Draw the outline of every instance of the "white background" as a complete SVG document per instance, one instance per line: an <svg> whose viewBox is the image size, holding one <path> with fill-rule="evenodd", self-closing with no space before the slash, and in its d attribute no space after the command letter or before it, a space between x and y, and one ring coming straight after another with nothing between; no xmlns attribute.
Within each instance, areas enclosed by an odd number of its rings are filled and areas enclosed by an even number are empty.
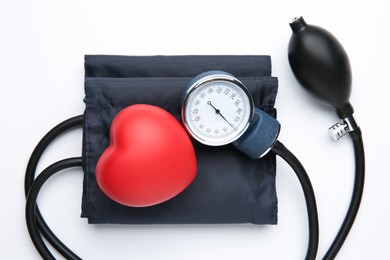
<svg viewBox="0 0 390 260"><path fill-rule="evenodd" d="M0 259L40 259L31 242L25 225L24 214L25 201L23 188L24 170L30 154L41 137L52 127L66 118L83 113L83 54L153 55L228 54L272 55L273 75L279 77L279 92L276 104L282 129L279 139L301 160L309 174L316 193L320 220L320 233L319 258L323 256L335 235L347 209L351 193L353 180L353 153L350 137L336 143L327 135L327 128L338 120L331 108L318 103L299 86L293 76L287 60L287 46L291 32L288 23L296 16L302 15L308 23L319 25L331 31L343 45L349 55L353 73L353 87L351 102L355 109L355 117L363 131L366 153L366 187L359 215L338 259L390 259L389 240L390 199L389 132L390 42L388 22L389 5L385 0L357 1L280 1L229 0L219 1L136 1L114 0L107 1L87 0L68 1L50 0L0 0L0 98L1 128L0 253ZM43 189L39 201L43 214L54 231L67 245L85 259L304 259L307 242L307 222L305 204L299 183L288 165L278 158L277 187L279 202L279 224L275 226L231 225L139 226L88 225L86 220L79 217L81 209L82 174L80 170L65 171L51 179ZM40 169L59 159L81 154L81 130L74 130L53 144L44 156Z"/></svg>

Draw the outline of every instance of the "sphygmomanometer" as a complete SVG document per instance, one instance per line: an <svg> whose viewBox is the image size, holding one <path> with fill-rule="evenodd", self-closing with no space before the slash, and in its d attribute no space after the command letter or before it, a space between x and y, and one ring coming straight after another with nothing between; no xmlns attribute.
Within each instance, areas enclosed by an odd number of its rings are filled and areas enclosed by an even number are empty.
<svg viewBox="0 0 390 260"><path fill-rule="evenodd" d="M25 189L27 198L26 211L26 222L32 240L39 254L45 259L55 259L42 238L67 259L81 259L59 240L46 224L36 204L39 192L46 180L63 169L83 166L84 176L82 206L82 215L92 224L200 224L232 223L277 224L277 200L275 187L276 155L282 157L293 169L302 185L307 207L309 230L309 240L306 259L316 259L319 239L319 228L316 201L309 177L301 163L278 139L280 127L274 106L279 81L271 75L271 62L268 56L118 56L86 55L85 60L85 114L68 119L56 126L42 138L31 156L26 170ZM336 139L348 133L353 141L355 153L355 184L350 206L344 221L333 243L323 259L334 259L346 238L357 214L363 191L364 175L364 153L361 132L353 117L353 109L349 102L351 87L351 72L347 55L337 40L328 32L318 27L306 24L301 16L290 24L293 32L288 49L289 61L295 76L301 84L321 100L333 106L342 121L330 128ZM35 178L35 172L41 156L50 143L61 134L77 126L83 126L83 146L82 157L68 158L52 164Z"/></svg>

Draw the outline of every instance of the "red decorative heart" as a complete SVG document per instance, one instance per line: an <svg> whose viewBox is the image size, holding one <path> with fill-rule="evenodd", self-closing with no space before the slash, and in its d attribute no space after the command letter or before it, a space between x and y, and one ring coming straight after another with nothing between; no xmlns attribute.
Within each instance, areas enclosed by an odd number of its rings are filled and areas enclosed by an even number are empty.
<svg viewBox="0 0 390 260"><path fill-rule="evenodd" d="M96 167L96 179L101 190L114 201L131 207L144 207L158 204L170 199L180 193L192 182L196 175L197 168L195 152L189 137L181 125L170 113L156 106L140 104L127 107L119 112L112 122L110 134L110 145L100 157Z"/></svg>

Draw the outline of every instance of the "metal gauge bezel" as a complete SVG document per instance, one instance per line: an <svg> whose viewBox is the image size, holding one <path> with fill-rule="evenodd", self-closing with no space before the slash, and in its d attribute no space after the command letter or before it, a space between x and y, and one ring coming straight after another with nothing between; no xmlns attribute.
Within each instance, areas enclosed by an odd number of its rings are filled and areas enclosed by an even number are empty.
<svg viewBox="0 0 390 260"><path fill-rule="evenodd" d="M186 90L182 105L182 109L181 113L182 119L184 126L187 131L194 139L203 144L211 146L220 146L232 143L241 137L245 132L248 128L253 118L254 112L254 104L253 99L250 93L246 87L243 83L233 76L228 74L212 74L203 77L191 84ZM245 94L247 100L249 104L249 115L248 120L238 134L233 138L225 140L217 140L219 139L211 140L206 140L197 134L192 128L189 124L188 120L186 117L186 111L189 105L189 98L198 88L210 83L217 82L222 81L231 83L240 88Z"/></svg>

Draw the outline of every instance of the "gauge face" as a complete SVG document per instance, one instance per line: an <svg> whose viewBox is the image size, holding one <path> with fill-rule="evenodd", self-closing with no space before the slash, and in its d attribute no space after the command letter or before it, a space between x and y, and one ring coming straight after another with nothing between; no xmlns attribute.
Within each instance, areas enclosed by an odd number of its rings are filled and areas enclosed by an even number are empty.
<svg viewBox="0 0 390 260"><path fill-rule="evenodd" d="M207 145L216 146L224 145L232 142L238 139L245 131L248 127L253 115L253 101L248 91L241 82L229 75L218 75L208 76L195 82L188 90L184 103L182 114L186 128L193 137L200 142Z"/></svg>

